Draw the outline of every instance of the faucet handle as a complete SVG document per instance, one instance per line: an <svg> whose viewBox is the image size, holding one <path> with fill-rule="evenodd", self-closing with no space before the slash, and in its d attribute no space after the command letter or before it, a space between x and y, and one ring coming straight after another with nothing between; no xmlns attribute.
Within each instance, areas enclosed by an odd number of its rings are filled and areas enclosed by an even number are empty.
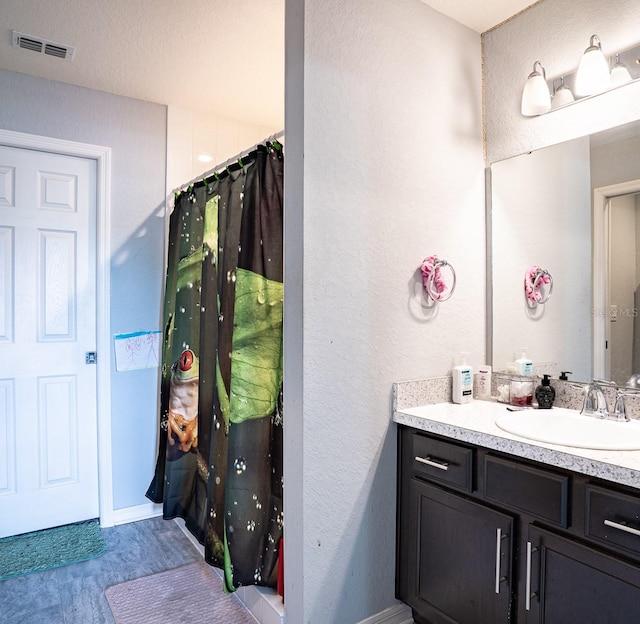
<svg viewBox="0 0 640 624"><path fill-rule="evenodd" d="M603 379L593 379L593 384L600 386L617 387L616 381L612 381Z"/></svg>
<svg viewBox="0 0 640 624"><path fill-rule="evenodd" d="M627 396L639 396L638 390L626 388L618 388L614 410L612 414L613 419L627 422L631 420L626 413L626 405L624 399Z"/></svg>
<svg viewBox="0 0 640 624"><path fill-rule="evenodd" d="M626 413L624 398L628 394L620 390L617 392L616 399L614 409L611 417L615 420L624 421L628 421L630 420Z"/></svg>

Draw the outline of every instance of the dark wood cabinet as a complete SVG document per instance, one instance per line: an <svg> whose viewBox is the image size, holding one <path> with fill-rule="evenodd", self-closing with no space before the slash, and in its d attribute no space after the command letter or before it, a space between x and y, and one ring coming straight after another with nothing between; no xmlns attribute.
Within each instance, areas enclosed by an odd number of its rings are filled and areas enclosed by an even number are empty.
<svg viewBox="0 0 640 624"><path fill-rule="evenodd" d="M411 606L418 624L495 624L510 622L533 624L623 624L640 622L640 497L635 489L609 486L607 482L459 442L399 426L398 514L396 596Z"/></svg>
<svg viewBox="0 0 640 624"><path fill-rule="evenodd" d="M472 624L480 622L508 623L510 614L513 517L412 478L410 486L410 519L408 529L413 538L409 546L407 603L430 622Z"/></svg>
<svg viewBox="0 0 640 624"><path fill-rule="evenodd" d="M526 613L526 624L564 624L573 622L583 624L637 624L640 620L640 568L617 557L604 553L576 540L565 537L532 525L529 530L530 572L525 589L529 591L528 609Z"/></svg>

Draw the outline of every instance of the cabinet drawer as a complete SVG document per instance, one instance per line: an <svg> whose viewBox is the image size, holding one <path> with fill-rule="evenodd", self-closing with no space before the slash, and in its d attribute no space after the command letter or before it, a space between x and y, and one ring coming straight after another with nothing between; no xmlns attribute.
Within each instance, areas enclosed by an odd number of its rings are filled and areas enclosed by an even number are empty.
<svg viewBox="0 0 640 624"><path fill-rule="evenodd" d="M640 498L610 490L606 490L594 485L587 485L585 493L585 535L608 546L613 547L637 558L640 557Z"/></svg>
<svg viewBox="0 0 640 624"><path fill-rule="evenodd" d="M415 433L412 437L411 453L413 474L434 481L455 487L471 493L473 487L473 478L474 450L457 444L441 441Z"/></svg>
<svg viewBox="0 0 640 624"><path fill-rule="evenodd" d="M569 476L494 456L486 456L485 461L485 497L490 500L550 522L564 528L568 527L568 510Z"/></svg>

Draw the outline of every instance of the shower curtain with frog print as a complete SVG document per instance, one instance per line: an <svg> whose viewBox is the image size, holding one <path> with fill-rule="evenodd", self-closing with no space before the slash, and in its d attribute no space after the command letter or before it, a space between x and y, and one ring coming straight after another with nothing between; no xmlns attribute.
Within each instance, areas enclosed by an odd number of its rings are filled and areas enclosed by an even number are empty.
<svg viewBox="0 0 640 624"><path fill-rule="evenodd" d="M163 518L183 517L190 532L205 546L205 561L224 570L225 588L230 591L247 584L275 585L278 543L282 535L282 450L283 148L279 143L259 145L249 156L178 195L170 218L168 260L164 309L164 343L161 381L159 450L155 474L146 496L163 505Z"/></svg>

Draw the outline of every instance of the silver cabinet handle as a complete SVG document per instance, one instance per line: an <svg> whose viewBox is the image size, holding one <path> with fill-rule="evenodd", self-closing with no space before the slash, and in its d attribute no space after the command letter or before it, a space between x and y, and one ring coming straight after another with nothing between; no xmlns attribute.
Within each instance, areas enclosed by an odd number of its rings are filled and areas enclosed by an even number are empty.
<svg viewBox="0 0 640 624"><path fill-rule="evenodd" d="M502 537L502 532L501 528L496 528L496 548L495 571L495 593L498 594L500 593L500 583L501 579L500 574L501 543Z"/></svg>
<svg viewBox="0 0 640 624"><path fill-rule="evenodd" d="M445 462L440 462L432 460L430 457L423 458L416 455L415 460L421 463L446 471L449 469L449 465Z"/></svg>
<svg viewBox="0 0 640 624"><path fill-rule="evenodd" d="M604 520L604 525L638 536L640 536L640 530L635 529L624 524L619 523L609 520Z"/></svg>
<svg viewBox="0 0 640 624"><path fill-rule="evenodd" d="M531 607L531 599L532 595L531 590L531 579L532 557L532 553L537 551L537 548L532 548L532 545L530 541L527 541L526 556L526 574L525 597L525 607L526 611L530 611Z"/></svg>

